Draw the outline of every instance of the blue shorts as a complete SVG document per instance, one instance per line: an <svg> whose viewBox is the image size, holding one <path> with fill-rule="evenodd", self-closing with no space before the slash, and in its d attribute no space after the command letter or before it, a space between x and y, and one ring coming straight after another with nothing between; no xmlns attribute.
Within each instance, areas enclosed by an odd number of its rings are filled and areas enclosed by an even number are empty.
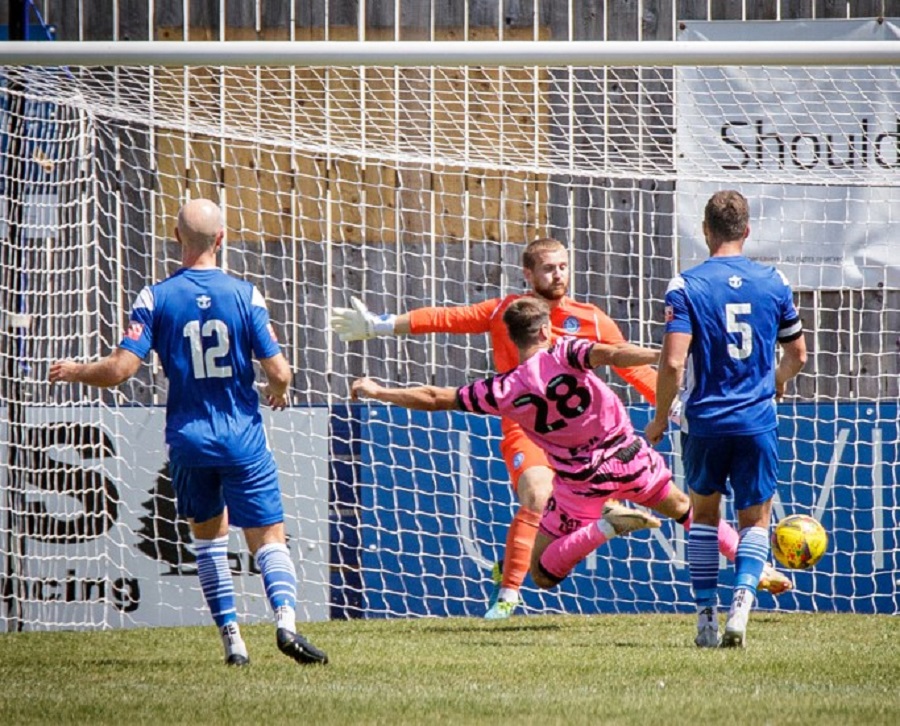
<svg viewBox="0 0 900 726"><path fill-rule="evenodd" d="M690 489L700 495L723 494L733 493L734 507L737 511L766 502L776 493L778 468L777 429L760 434L745 436L724 436L720 438L702 438L681 433L682 457L686 483Z"/></svg>
<svg viewBox="0 0 900 726"><path fill-rule="evenodd" d="M176 497L178 514L197 523L204 522L221 515L227 505L229 523L240 528L264 527L285 520L276 464L272 453L268 451L256 461L246 465L211 467L191 467L170 463L170 470Z"/></svg>

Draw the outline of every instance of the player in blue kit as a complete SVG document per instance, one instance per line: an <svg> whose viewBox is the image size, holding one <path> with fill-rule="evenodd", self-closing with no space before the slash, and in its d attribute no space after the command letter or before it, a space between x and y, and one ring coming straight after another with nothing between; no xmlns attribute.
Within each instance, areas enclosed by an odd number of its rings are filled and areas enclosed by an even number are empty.
<svg viewBox="0 0 900 726"><path fill-rule="evenodd" d="M717 610L718 558L717 534L721 497L731 489L740 535L735 564L734 593L721 643L722 647L743 647L749 615L760 576L768 558L771 503L777 484L778 462L775 399L783 396L786 382L798 374L806 362L806 344L788 280L775 268L759 264L742 255L749 232L749 209L746 199L737 191L720 191L710 198L704 212L703 231L711 257L671 280L665 298L665 333L658 373L656 414L644 431L650 443L657 444L665 433L670 408L681 388L682 459L693 506L694 522L688 536L688 563L698 614L697 646L719 646ZM782 345L783 355L775 365L776 343Z"/></svg>
<svg viewBox="0 0 900 726"><path fill-rule="evenodd" d="M182 268L164 281L144 288L136 298L126 331L117 349L104 359L89 363L59 361L50 365L49 382L75 382L98 387L114 387L134 375L151 350L156 350L169 382L166 412L166 441L179 514L189 520L197 558L201 588L224 643L226 664L243 666L250 660L238 626L234 587L227 558L228 525L240 527L261 574L276 621L276 642L279 650L300 663L327 663L327 656L295 631L296 572L286 544L283 508L275 461L268 447L254 384L253 355L258 359L269 383L262 390L272 408L285 408L291 372L270 323L264 299L255 286L224 273L215 263L225 232L221 209L210 200L198 199L186 203L179 212L175 234L182 247Z"/></svg>

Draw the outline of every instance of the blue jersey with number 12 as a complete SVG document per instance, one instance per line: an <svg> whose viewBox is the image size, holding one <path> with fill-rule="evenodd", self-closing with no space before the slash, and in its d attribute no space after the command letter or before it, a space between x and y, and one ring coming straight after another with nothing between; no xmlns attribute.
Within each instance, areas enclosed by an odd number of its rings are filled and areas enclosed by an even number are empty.
<svg viewBox="0 0 900 726"><path fill-rule="evenodd" d="M218 269L181 269L166 280L143 289L133 305L129 326L119 346L143 358L153 349L158 355L169 382L166 425L166 439L172 462L184 466L229 466L250 463L266 451L267 444L259 408L259 397L253 385L255 377L252 358L264 359L279 354L280 347L273 333L263 297L252 284L235 278Z"/></svg>
<svg viewBox="0 0 900 726"><path fill-rule="evenodd" d="M803 333L788 280L773 267L761 265L743 256L711 257L673 279L668 288L665 299L666 332L692 334L683 383L682 431L701 437L715 437L723 435L754 435L775 429L777 425L774 403L776 341L789 342Z"/></svg>

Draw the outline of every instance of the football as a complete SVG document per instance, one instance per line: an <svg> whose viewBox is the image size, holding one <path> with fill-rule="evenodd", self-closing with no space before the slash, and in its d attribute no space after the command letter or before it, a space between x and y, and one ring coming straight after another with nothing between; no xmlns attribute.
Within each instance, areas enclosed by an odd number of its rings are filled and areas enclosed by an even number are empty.
<svg viewBox="0 0 900 726"><path fill-rule="evenodd" d="M772 534L771 541L773 555L780 564L790 569L809 569L818 563L828 549L828 535L819 521L808 515L791 515L779 521Z"/></svg>

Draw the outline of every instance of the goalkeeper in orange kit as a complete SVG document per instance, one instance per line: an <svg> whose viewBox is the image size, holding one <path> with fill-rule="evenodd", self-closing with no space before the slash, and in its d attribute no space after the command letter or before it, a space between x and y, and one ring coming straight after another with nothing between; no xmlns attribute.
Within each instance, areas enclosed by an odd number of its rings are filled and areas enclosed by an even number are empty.
<svg viewBox="0 0 900 726"><path fill-rule="evenodd" d="M494 567L494 590L485 619L504 619L512 615L520 600L519 591L528 572L541 515L551 494L555 474L542 450L532 443L517 424L503 417L501 451L520 505L508 531L502 567ZM490 335L496 370L503 374L519 365L518 350L509 337L503 318L506 308L523 295L513 294L466 306L419 308L400 315L376 315L368 311L362 302L354 298L352 308L334 308L332 327L342 341L365 340L380 336L437 333L473 334L486 332ZM573 336L600 343L615 344L626 341L613 320L594 305L576 302L567 296L569 280L568 253L563 244L555 239L542 238L528 244L523 253L523 274L531 290L527 294L544 299L550 305L552 337ZM655 405L656 371L648 365L632 368L612 368L616 373L630 384L650 403ZM790 587L789 580L772 570L772 577L782 581L767 588L776 593Z"/></svg>

